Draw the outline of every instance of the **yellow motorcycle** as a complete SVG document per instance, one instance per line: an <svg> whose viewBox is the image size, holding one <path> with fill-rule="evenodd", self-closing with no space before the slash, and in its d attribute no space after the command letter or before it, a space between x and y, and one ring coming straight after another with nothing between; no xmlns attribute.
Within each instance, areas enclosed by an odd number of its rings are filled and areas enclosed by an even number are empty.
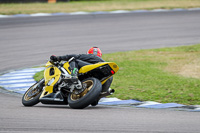
<svg viewBox="0 0 200 133"><path fill-rule="evenodd" d="M28 89L25 93L22 98L22 104L25 106L32 106L37 104L40 102L44 104L64 104L68 105L74 109L82 109L90 105L95 106L97 105L100 98L110 95L115 91L109 88L112 81L112 76L117 72L119 68L117 64L113 62L101 62L94 64L89 64L83 61L77 60L79 66L78 79L77 83L72 82L70 79L71 74L70 67L70 63L71 59L68 61L64 61L58 62L48 61L45 68L44 73L44 78L37 82Z"/></svg>

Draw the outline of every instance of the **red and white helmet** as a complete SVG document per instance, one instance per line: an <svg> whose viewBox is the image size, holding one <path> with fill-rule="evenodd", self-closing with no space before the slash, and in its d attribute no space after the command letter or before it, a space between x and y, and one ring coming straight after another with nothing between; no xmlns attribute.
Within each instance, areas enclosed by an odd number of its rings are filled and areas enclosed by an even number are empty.
<svg viewBox="0 0 200 133"><path fill-rule="evenodd" d="M100 57L102 56L102 54L101 50L97 47L91 47L87 52L87 54L93 54Z"/></svg>

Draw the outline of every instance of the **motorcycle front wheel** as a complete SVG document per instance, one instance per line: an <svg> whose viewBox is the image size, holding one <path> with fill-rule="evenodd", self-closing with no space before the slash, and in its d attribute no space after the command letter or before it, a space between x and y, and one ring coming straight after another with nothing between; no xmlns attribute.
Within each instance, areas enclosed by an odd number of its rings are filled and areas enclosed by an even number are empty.
<svg viewBox="0 0 200 133"><path fill-rule="evenodd" d="M41 79L41 80L37 82L28 89L25 93L22 98L22 104L25 106L32 106L37 104L38 102L39 104L39 98L42 92L44 84L44 79Z"/></svg>
<svg viewBox="0 0 200 133"><path fill-rule="evenodd" d="M79 94L76 94L72 93L68 95L68 102L70 107L74 109L82 109L88 106L92 103L98 98L100 93L102 89L102 87L101 83L98 79L94 78L88 78L82 81L83 86L84 85L86 85L85 90Z"/></svg>

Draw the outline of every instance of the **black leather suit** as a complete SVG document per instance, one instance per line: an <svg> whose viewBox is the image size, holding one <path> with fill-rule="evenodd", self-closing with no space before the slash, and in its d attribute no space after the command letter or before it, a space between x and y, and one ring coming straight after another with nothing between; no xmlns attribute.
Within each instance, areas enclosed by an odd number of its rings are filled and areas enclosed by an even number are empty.
<svg viewBox="0 0 200 133"><path fill-rule="evenodd" d="M83 66L91 64L94 64L100 62L106 62L103 59L95 55L91 54L69 54L71 55L59 56L58 57L59 60L63 60L67 61L73 57L74 57L74 60L70 62L70 67L72 71L75 67L76 68L80 69ZM112 76L111 78L106 81L102 87L102 91L104 92L108 90L112 82L113 78Z"/></svg>

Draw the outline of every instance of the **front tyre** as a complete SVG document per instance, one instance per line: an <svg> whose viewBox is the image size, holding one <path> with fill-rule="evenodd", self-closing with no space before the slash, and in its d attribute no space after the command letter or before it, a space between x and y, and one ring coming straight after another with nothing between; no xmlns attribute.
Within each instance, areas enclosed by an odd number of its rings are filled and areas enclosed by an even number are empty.
<svg viewBox="0 0 200 133"><path fill-rule="evenodd" d="M68 95L68 102L70 107L74 109L82 109L88 106L92 103L98 98L100 93L102 89L102 87L101 83L98 79L94 78L88 78L82 81L84 87L84 85L86 86L84 91L79 94L76 94L72 93Z"/></svg>
<svg viewBox="0 0 200 133"><path fill-rule="evenodd" d="M25 93L22 98L22 104L25 106L32 106L37 104L38 102L39 104L39 98L42 92L44 84L44 79L42 79L36 83L29 88Z"/></svg>

